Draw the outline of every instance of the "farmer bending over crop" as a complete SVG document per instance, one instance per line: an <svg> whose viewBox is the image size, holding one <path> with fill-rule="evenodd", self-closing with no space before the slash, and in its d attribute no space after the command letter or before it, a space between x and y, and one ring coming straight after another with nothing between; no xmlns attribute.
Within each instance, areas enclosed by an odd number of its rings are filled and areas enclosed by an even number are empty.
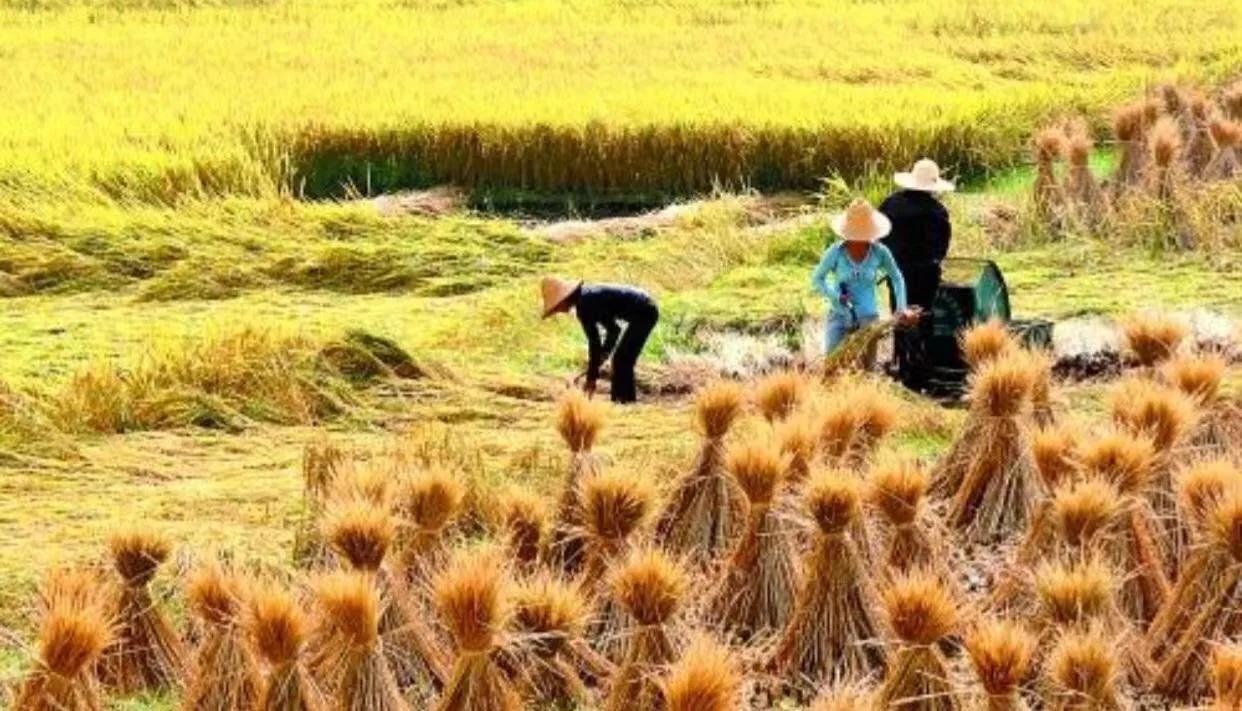
<svg viewBox="0 0 1242 711"><path fill-rule="evenodd" d="M948 252L951 236L951 225L948 211L937 198L939 194L954 191L954 184L940 177L939 167L932 160L922 159L914 164L912 171L894 174L894 182L902 188L885 199L878 209L891 221L892 231L882 242L890 250L905 281L908 305L922 310L916 327L899 329L894 333L894 354L900 379L908 388L921 389L926 386L929 371L926 348L933 327L932 308L942 277L941 264ZM890 306L896 308L895 297L891 297Z"/></svg>
<svg viewBox="0 0 1242 711"><path fill-rule="evenodd" d="M855 199L844 213L834 216L830 225L840 238L827 249L812 276L812 287L827 299L830 307L825 330L825 352L832 353L848 335L877 320L876 287L879 272L889 278L896 305L895 316L904 322L917 318L917 312L907 311L905 283L889 249L876 241L890 233L890 221L863 199ZM875 354L869 352L867 359L869 367ZM829 283L828 274L834 275L833 283Z"/></svg>
<svg viewBox="0 0 1242 711"><path fill-rule="evenodd" d="M581 281L572 282L553 277L545 277L541 285L545 318L574 309L587 337L589 352L589 363L586 371L585 390L589 395L594 395L601 365L610 357L612 361L611 397L614 402L631 403L636 401L635 364L659 317L657 305L650 295L636 287L617 285L588 285Z"/></svg>

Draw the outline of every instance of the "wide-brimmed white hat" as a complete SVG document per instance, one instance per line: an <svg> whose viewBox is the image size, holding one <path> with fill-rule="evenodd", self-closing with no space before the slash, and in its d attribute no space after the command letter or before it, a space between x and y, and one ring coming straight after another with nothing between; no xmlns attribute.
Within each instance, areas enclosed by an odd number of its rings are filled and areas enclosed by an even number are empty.
<svg viewBox="0 0 1242 711"><path fill-rule="evenodd" d="M941 178L939 166L933 161L925 158L916 162L911 171L894 173L894 182L901 187L908 189L929 192L949 192L955 189L954 183Z"/></svg>
<svg viewBox="0 0 1242 711"><path fill-rule="evenodd" d="M571 296L582 286L582 281L570 281L551 276L547 276L542 279L540 287L543 304L543 318L549 317Z"/></svg>
<svg viewBox="0 0 1242 711"><path fill-rule="evenodd" d="M865 199L857 198L848 207L845 211L834 216L831 220L831 227L841 238L847 241L856 241L871 242L886 236L891 230L891 222L885 215L876 210Z"/></svg>

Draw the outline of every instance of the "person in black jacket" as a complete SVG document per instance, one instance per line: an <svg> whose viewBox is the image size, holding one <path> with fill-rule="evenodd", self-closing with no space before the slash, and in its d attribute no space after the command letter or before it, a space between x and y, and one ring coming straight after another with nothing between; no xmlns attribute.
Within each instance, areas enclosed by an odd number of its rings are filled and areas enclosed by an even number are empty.
<svg viewBox="0 0 1242 711"><path fill-rule="evenodd" d="M933 305L942 277L941 263L948 253L952 233L949 212L936 196L954 190L954 185L941 177L937 164L927 158L917 162L911 171L895 174L894 181L902 188L885 199L878 209L892 222L891 233L882 241L892 253L905 281L908 306L920 308L922 314L917 324L911 327L897 329L894 338L894 351L899 377L904 384L914 389L921 389L925 386L929 372L925 345L933 326Z"/></svg>
<svg viewBox="0 0 1242 711"><path fill-rule="evenodd" d="M635 365L648 338L659 318L658 306L647 292L632 286L597 284L588 285L581 281L572 282L548 276L542 281L541 288L544 305L544 318L574 309L587 338L589 353L585 389L588 394L594 395L601 365L611 357L612 364L611 399L618 403L632 403L636 401Z"/></svg>

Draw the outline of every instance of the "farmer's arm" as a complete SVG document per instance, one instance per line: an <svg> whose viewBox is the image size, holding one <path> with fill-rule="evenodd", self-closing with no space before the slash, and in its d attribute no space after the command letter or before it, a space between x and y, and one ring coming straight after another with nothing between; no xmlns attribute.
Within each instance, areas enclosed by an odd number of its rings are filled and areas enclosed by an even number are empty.
<svg viewBox="0 0 1242 711"><path fill-rule="evenodd" d="M600 335L599 324L594 317L583 313L580 309L578 313L580 322L583 328L588 344L588 363L586 377L588 386L593 385L598 379L599 371L606 354L603 342Z"/></svg>
<svg viewBox="0 0 1242 711"><path fill-rule="evenodd" d="M839 246L835 245L826 251L813 273L811 281L813 289L834 304L839 298L839 294L837 286L828 282L827 276L831 271L839 250Z"/></svg>
<svg viewBox="0 0 1242 711"><path fill-rule="evenodd" d="M937 262L943 261L947 256L950 246L952 231L951 222L947 210L942 206L934 214L931 226L931 249L933 257Z"/></svg>
<svg viewBox="0 0 1242 711"><path fill-rule="evenodd" d="M605 331L605 336L602 348L603 353L602 360L606 360L612 356L618 341L621 329L616 320L608 320L603 323Z"/></svg>
<svg viewBox="0 0 1242 711"><path fill-rule="evenodd" d="M896 305L896 313L907 311L907 301L906 288L903 275L897 266L890 250L882 245L875 245L879 251L880 263L880 269L888 276Z"/></svg>

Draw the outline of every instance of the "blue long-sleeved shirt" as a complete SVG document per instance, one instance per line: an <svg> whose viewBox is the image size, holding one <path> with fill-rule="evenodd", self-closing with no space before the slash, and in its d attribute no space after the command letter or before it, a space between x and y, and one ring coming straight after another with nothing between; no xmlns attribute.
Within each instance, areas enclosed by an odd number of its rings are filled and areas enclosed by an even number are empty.
<svg viewBox="0 0 1242 711"><path fill-rule="evenodd" d="M829 301L833 316L848 316L851 311L840 301L840 286L845 285L854 307L854 311L859 318L868 318L878 316L876 293L876 285L881 272L889 278L898 310L905 310L907 306L905 283L902 275L889 249L880 243L872 243L866 257L860 262L855 263L844 246L844 242L838 240L827 249L812 276L812 287ZM828 278L829 274L834 276L831 284Z"/></svg>

